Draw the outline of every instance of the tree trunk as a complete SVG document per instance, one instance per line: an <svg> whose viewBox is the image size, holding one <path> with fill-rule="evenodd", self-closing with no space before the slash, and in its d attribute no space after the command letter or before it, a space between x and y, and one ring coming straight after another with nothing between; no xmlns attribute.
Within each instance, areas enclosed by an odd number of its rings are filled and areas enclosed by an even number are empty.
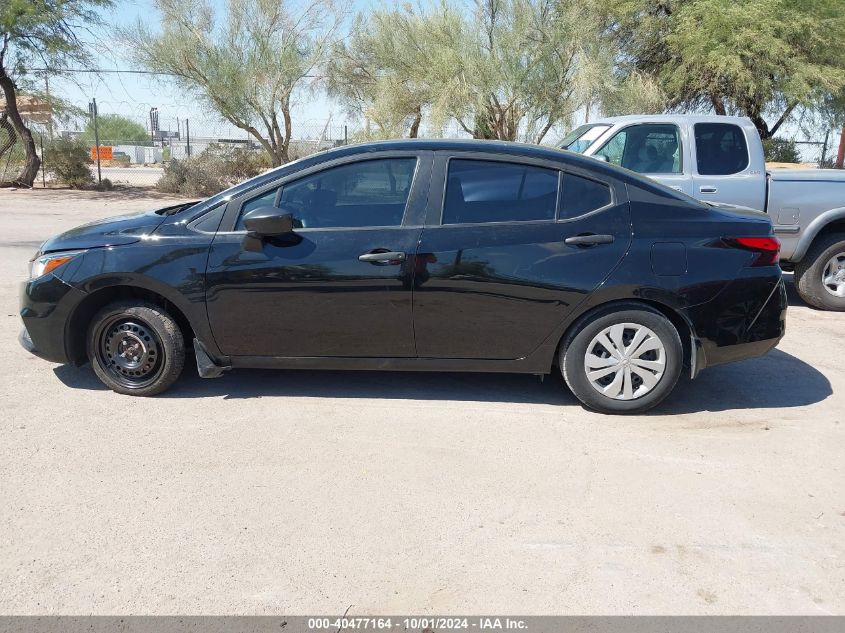
<svg viewBox="0 0 845 633"><path fill-rule="evenodd" d="M422 116L421 111L421 107L418 106L414 113L414 118L411 125L409 132L408 138L418 138L419 129L421 124Z"/></svg>
<svg viewBox="0 0 845 633"><path fill-rule="evenodd" d="M726 110L722 96L713 94L710 98L714 109L716 114L722 116L726 115Z"/></svg>
<svg viewBox="0 0 845 633"><path fill-rule="evenodd" d="M840 140L837 157L835 165L836 168L841 169L845 166L845 125L844 125L841 133Z"/></svg>
<svg viewBox="0 0 845 633"><path fill-rule="evenodd" d="M16 100L16 90L13 80L6 73L5 69L0 65L0 82L6 101L6 113L19 139L23 143L26 157L24 168L17 178L9 182L0 183L0 186L23 186L31 188L34 182L41 164L41 161L37 154L34 139L30 131L25 125L18 110Z"/></svg>

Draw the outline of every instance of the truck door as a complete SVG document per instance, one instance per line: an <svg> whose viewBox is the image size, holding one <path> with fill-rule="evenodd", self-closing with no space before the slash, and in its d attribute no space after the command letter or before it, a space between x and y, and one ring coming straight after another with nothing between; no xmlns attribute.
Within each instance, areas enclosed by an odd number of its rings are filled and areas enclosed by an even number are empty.
<svg viewBox="0 0 845 633"><path fill-rule="evenodd" d="M672 123L655 122L630 125L618 130L593 156L603 156L609 162L643 174L665 185L693 196L693 183L690 169L686 169L690 159L688 144L680 128Z"/></svg>
<svg viewBox="0 0 845 633"><path fill-rule="evenodd" d="M748 134L757 131L744 129L733 123L708 123L695 123L693 127L695 161L693 179L694 197L706 202L718 202L765 210L765 173L750 159Z"/></svg>

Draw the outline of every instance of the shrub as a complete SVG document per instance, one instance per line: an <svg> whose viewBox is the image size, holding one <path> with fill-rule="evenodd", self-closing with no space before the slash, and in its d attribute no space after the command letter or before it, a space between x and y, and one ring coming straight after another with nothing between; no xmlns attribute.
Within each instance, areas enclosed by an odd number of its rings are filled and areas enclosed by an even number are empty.
<svg viewBox="0 0 845 633"><path fill-rule="evenodd" d="M81 188L89 186L94 183L93 175L89 167L93 162L90 157L88 147L82 142L76 139L58 138L51 143L45 150L45 170L59 182L74 188Z"/></svg>
<svg viewBox="0 0 845 633"><path fill-rule="evenodd" d="M789 139L775 138L770 138L763 141L765 160L770 162L796 163L800 162L800 156L795 141Z"/></svg>
<svg viewBox="0 0 845 633"><path fill-rule="evenodd" d="M183 159L172 159L164 167L164 172L156 185L157 190L168 193L178 193L190 196L207 196L212 195L237 183L257 175L269 167L269 159L266 154L229 146L211 145L199 155Z"/></svg>

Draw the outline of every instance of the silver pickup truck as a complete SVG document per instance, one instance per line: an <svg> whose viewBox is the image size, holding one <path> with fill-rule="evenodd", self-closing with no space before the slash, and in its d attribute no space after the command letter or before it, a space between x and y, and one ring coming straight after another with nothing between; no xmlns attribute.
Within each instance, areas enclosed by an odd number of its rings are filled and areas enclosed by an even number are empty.
<svg viewBox="0 0 845 633"><path fill-rule="evenodd" d="M781 244L781 263L784 270L794 270L796 287L804 300L818 308L845 311L845 170L799 169L766 169L762 144L755 127L748 118L709 115L634 115L601 119L578 127L564 138L560 147L604 160L646 175L666 185L709 203L734 205L765 211L770 215Z"/></svg>

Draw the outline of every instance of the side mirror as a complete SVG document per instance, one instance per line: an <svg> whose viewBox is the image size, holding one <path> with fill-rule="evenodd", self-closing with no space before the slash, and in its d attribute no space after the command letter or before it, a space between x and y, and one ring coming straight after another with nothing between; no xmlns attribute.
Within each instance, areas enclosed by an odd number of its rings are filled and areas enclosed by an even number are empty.
<svg viewBox="0 0 845 633"><path fill-rule="evenodd" d="M254 209L245 214L243 218L244 225L247 230L250 237L259 238L266 237L283 236L292 233L294 228L294 217L289 213L284 213L278 208L268 206Z"/></svg>

